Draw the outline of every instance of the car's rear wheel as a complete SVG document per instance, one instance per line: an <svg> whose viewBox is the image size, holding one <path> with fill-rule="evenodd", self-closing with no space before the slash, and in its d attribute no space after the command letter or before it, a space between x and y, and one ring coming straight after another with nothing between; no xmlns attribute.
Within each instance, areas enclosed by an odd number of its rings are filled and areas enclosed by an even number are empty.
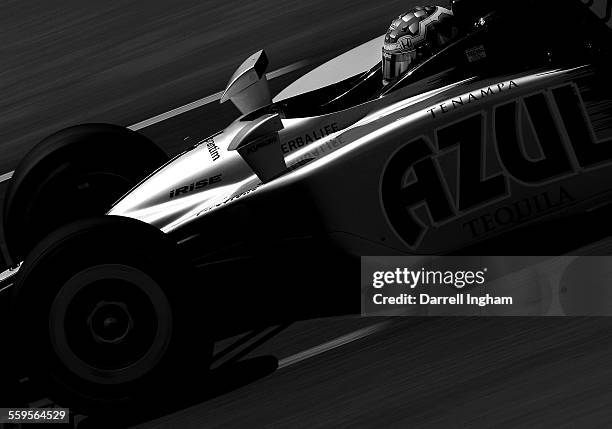
<svg viewBox="0 0 612 429"><path fill-rule="evenodd" d="M63 405L90 413L145 405L169 392L185 368L186 358L180 353L189 347L190 360L199 355L199 371L207 371L211 350L211 340L201 329L198 336L189 338L196 320L188 299L189 269L181 263L176 247L163 233L153 227L131 219L107 216L76 222L54 232L34 248L24 263L14 295L12 316L18 329L15 340L22 359L23 371L42 392Z"/></svg>
<svg viewBox="0 0 612 429"><path fill-rule="evenodd" d="M23 259L34 245L46 235L60 226L77 219L104 214L116 200L153 170L168 160L167 155L152 142L140 134L119 126L104 124L86 124L67 128L46 138L31 150L19 164L9 184L4 203L4 235L11 258L15 264Z"/></svg>

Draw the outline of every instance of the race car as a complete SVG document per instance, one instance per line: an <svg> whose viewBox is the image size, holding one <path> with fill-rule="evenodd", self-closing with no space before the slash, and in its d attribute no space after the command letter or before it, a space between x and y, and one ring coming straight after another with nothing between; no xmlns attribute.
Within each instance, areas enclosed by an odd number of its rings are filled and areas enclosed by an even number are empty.
<svg viewBox="0 0 612 429"><path fill-rule="evenodd" d="M4 204L4 234L14 267L0 276L2 295L11 295L9 325L18 355L12 372L18 377L27 377L58 403L87 410L143 404L162 388L170 391L190 364L206 369L211 359L216 319L223 306L217 294L242 296L244 289L264 289L277 282L289 288L303 276L312 281L327 281L335 274L347 283L358 272L359 256L555 252L608 235L612 177L612 104L609 13L600 17L581 2L521 0L505 6L482 1L456 0L451 8L425 5L396 17L385 34L355 48L304 75L272 98L265 73L268 61L264 50L251 55L233 74L220 101L232 101L242 115L225 129L205 138L170 160L155 144L136 132L109 124L85 124L62 130L42 141L22 160L11 181Z"/></svg>

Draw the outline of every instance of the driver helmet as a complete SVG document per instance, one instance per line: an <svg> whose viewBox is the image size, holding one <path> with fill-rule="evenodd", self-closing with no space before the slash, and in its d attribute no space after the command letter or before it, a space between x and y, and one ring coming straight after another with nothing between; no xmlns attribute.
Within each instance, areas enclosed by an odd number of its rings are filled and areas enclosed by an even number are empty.
<svg viewBox="0 0 612 429"><path fill-rule="evenodd" d="M449 9L438 6L418 6L400 16L392 22L385 36L382 52L383 83L387 84L401 76L411 68L449 44L459 34L454 22L453 12Z"/></svg>

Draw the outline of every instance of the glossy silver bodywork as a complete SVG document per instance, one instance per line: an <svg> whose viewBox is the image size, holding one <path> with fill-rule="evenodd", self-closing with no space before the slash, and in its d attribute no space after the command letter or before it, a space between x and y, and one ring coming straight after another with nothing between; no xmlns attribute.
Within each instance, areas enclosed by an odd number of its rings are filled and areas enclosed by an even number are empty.
<svg viewBox="0 0 612 429"><path fill-rule="evenodd" d="M238 153L227 149L232 141L249 123L239 118L221 132L203 140L168 163L127 194L107 214L131 217L153 225L165 232L170 232L227 200L259 186L261 182ZM429 99L439 100L443 93L467 83L462 82L405 99L401 91L389 96L368 102L350 109L314 117L282 119L284 128L280 132L280 142L288 168L304 158L304 154L318 153L325 157L331 152L324 148L358 123L362 124L383 119L393 112L403 111L407 114L417 105L421 105ZM168 198L171 190L220 174L223 178L220 182L178 197ZM294 142L300 137L306 142L308 135L312 141L301 146ZM218 158L214 159L209 149L211 144L216 147ZM318 158L318 154L311 157Z"/></svg>
<svg viewBox="0 0 612 429"><path fill-rule="evenodd" d="M553 216L570 216L597 208L611 199L607 178L611 161L602 157L598 166L581 163L575 149L583 141L592 146L609 137L608 116L603 67L588 64L590 60L556 63L573 65L556 69L551 61L537 57L518 67L489 68L505 59L503 51L480 70L480 60L488 56L480 45L481 56L467 55L473 48L470 34L423 61L393 83L372 85L379 71L382 37L378 37L312 70L279 93L267 107L255 102L256 109L237 119L224 130L200 142L159 169L114 205L108 214L135 218L184 239L183 229L205 236L209 218L214 228L221 224L234 229L240 221L228 207L239 207L249 214L241 219L258 219L268 230L283 230L279 237L322 234L336 246L353 255L406 253L435 254L451 252ZM266 122L265 118L279 120L272 133L284 158L270 174L255 173L236 149L242 147L242 137ZM534 167L539 160L556 161L543 155L543 147L552 145L559 155L563 174L546 176L534 181L521 179L520 166ZM426 162L431 182L405 200L404 191L420 181L414 164ZM460 136L466 144L451 135L441 145L438 132L458 123L464 125L473 117L469 133ZM429 195L434 187L443 211L433 215ZM497 177L497 186L490 196L484 189L490 177ZM478 20L478 28L494 27L496 17ZM515 216L509 221L491 221L499 213ZM465 200L469 179L476 195ZM529 206L529 214L514 213L520 205ZM253 61L247 60L239 70L253 70ZM241 87L234 77L230 83L242 97ZM566 125L578 127L572 139ZM417 232L408 237L404 223ZM470 144L470 158L461 150ZM537 127L546 127L548 135L540 133ZM498 133L502 127L510 138ZM465 178L460 170L472 172ZM417 147L419 155L410 154ZM526 105L536 103L535 110ZM393 170L391 183L387 178Z"/></svg>
<svg viewBox="0 0 612 429"><path fill-rule="evenodd" d="M317 177L340 174L349 177L362 174L359 170L343 169L343 173L336 173L343 157L349 159L371 156L375 147L376 158L387 158L395 149L391 138L399 133L404 134L403 141L409 140L411 136L425 132L424 128L430 127L430 109L458 96L508 82L509 78L501 80L484 82L468 79L405 99L402 90L347 110L316 117L283 119L284 129L280 132L281 146L284 147L298 136L315 130L315 135L330 133L302 147L285 154L286 164L291 166L304 159L313 159L309 163L267 184L262 184L237 152L226 150L229 144L248 122L238 119L220 133L200 142L171 161L121 199L107 214L131 217L151 224L166 232L170 232L233 201L238 196L244 200L299 180L309 181L312 187L322 186L323 194L336 187L333 182L324 184ZM537 89L558 84L576 70L553 70L513 77L521 92L497 94L485 103L500 102ZM384 223L384 217L372 212L372 216L358 216L369 223L348 228L362 235L368 230L385 231L385 236L392 237ZM220 174L222 181L178 197L168 198L171 190ZM355 200L341 196L348 210L354 210ZM390 238L386 244L399 249L403 247L401 241ZM214 160L209 149L211 144L217 148L218 158ZM380 206L370 205L367 210L380 212ZM372 229L372 220L380 221L380 225ZM378 195L369 195L372 201L378 201ZM348 225L356 220L346 219ZM381 234L372 232L373 237Z"/></svg>

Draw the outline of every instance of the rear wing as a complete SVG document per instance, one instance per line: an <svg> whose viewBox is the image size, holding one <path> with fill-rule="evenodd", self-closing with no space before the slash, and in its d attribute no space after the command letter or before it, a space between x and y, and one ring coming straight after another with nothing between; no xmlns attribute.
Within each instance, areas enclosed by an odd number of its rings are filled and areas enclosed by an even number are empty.
<svg viewBox="0 0 612 429"><path fill-rule="evenodd" d="M586 6L601 20L610 28L612 28L612 0L579 0L582 4Z"/></svg>
<svg viewBox="0 0 612 429"><path fill-rule="evenodd" d="M452 7L453 11L458 18L462 16L469 19L485 14L492 11L502 9L515 10L523 8L527 14L531 8L539 7L550 12L544 18L558 15L559 9L564 9L579 5L589 9L600 22L606 24L608 28L612 28L612 0L503 0L499 1L483 0L452 0ZM566 25L571 26L569 22Z"/></svg>

